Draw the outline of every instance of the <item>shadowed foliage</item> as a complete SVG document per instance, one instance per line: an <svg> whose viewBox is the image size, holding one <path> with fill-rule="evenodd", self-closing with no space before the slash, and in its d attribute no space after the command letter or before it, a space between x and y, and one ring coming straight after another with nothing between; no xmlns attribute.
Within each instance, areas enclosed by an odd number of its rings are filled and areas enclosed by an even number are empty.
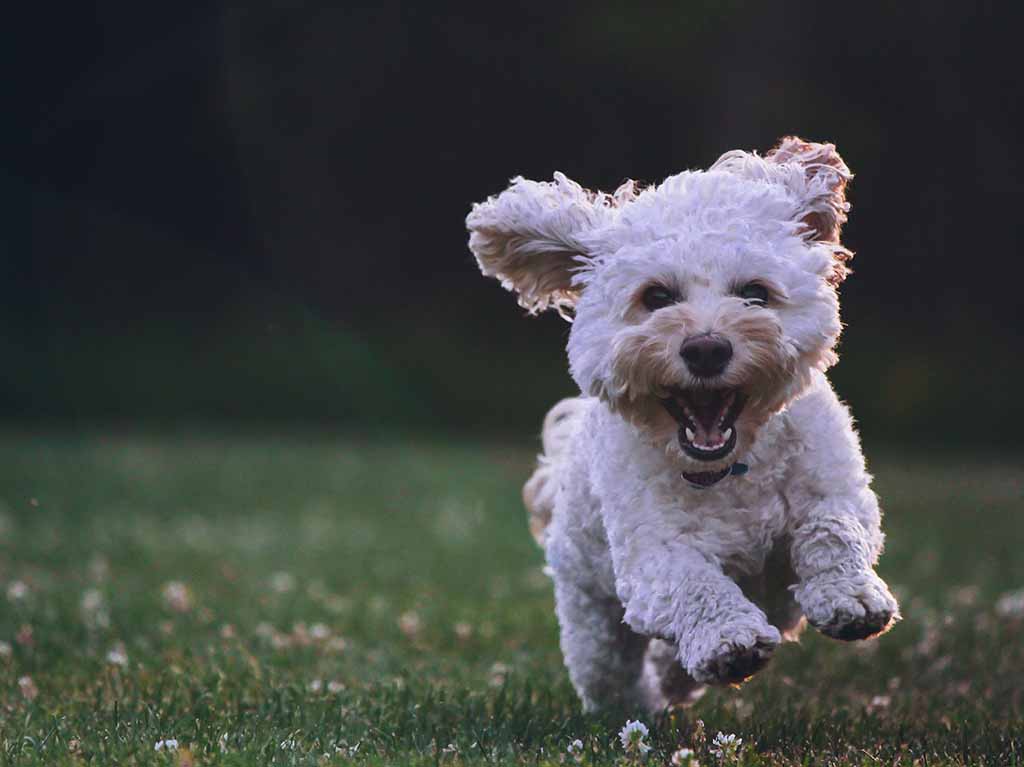
<svg viewBox="0 0 1024 767"><path fill-rule="evenodd" d="M512 175L547 180L558 169L589 187L613 190L627 177L650 183L685 168L705 167L730 148L768 150L784 134L833 141L855 173L845 243L858 254L843 292L848 334L837 382L870 434L906 442L934 439L1019 442L1024 409L1003 381L1020 377L1018 297L1024 274L1015 231L1022 101L1013 60L1020 12L1009 4L684 2L625 6L607 1L537 5L287 2L175 4L161 9L118 1L63 7L58 25L44 6L19 8L2 54L8 71L3 132L13 150L0 166L8 223L0 234L0 345L10 372L0 384L0 417L29 419L288 419L365 427L388 424L533 433L545 405L570 389L560 356L566 330L558 321L523 322L511 298L479 277L465 244L463 220L471 203L503 189ZM375 382L367 392L353 378Z"/></svg>

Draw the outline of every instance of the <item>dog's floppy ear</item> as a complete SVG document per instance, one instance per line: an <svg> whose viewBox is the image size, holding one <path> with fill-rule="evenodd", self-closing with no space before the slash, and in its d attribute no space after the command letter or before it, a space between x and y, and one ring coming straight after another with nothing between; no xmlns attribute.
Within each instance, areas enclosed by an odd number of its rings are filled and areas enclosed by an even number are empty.
<svg viewBox="0 0 1024 767"><path fill-rule="evenodd" d="M832 143L813 143L794 136L782 138L777 146L765 155L765 160L782 165L796 163L802 170L802 187L795 190L803 201L802 222L807 226L811 239L838 244L842 225L846 222L850 205L846 200L845 187L853 175Z"/></svg>
<svg viewBox="0 0 1024 767"><path fill-rule="evenodd" d="M537 182L516 177L504 192L474 206L466 220L470 232L469 245L484 275L498 278L504 287L517 293L520 304L532 314L554 307L561 314L574 305L582 288L573 281L574 273L585 264L590 255L582 237L609 219L615 200L607 195L592 193L560 173L555 173L553 182Z"/></svg>

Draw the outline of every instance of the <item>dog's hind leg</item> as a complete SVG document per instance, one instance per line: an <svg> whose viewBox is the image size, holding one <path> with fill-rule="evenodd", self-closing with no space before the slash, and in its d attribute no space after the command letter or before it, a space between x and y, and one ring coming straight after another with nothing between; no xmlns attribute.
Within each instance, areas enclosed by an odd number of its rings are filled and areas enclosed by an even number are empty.
<svg viewBox="0 0 1024 767"><path fill-rule="evenodd" d="M670 642L655 638L650 640L645 654L643 676L643 691L645 707L652 713L657 713L667 707L690 705L698 700L703 694L706 688L691 677L683 668L678 658L678 648Z"/></svg>
<svg viewBox="0 0 1024 767"><path fill-rule="evenodd" d="M614 570L599 503L591 491L587 451L570 449L584 415L597 400L578 398L560 401L544 420L544 459L527 487L527 500L533 520L540 518L538 512L549 508L542 534L554 584L561 647L571 681L588 711L616 704L633 706L645 704L642 674L647 637L634 632L623 620L624 608L616 593Z"/></svg>
<svg viewBox="0 0 1024 767"><path fill-rule="evenodd" d="M560 643L570 678L587 711L592 711L612 705L647 705L642 675L647 638L633 632L623 621L623 608L617 599L591 592L569 579L560 579L556 573L555 580L556 609L560 626Z"/></svg>
<svg viewBox="0 0 1024 767"><path fill-rule="evenodd" d="M758 574L739 577L737 581L746 596L764 611L770 624L777 628L785 641L796 641L804 629L805 622L802 611L795 600L790 586L799 580L793 570L789 551L791 544L790 538L782 538L776 542L765 562L763 570Z"/></svg>

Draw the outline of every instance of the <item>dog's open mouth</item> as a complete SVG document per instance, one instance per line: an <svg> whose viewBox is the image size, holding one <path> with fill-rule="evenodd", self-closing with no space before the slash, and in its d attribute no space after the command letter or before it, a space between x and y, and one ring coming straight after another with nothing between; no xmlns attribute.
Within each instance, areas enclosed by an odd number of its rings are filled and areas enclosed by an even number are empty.
<svg viewBox="0 0 1024 767"><path fill-rule="evenodd" d="M679 433L680 446L689 457L703 461L715 461L724 458L734 449L737 441L735 423L746 401L746 397L738 389L673 388L669 396L661 401L680 426Z"/></svg>

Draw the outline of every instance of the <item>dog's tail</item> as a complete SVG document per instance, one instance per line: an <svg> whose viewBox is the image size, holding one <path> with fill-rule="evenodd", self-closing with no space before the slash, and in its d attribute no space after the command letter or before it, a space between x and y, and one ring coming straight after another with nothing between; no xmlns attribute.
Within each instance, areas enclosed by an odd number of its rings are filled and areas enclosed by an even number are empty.
<svg viewBox="0 0 1024 767"><path fill-rule="evenodd" d="M547 528L553 516L556 498L560 483L561 464L568 453L570 438L585 408L585 397L561 399L546 415L542 429L543 452L538 458L537 467L523 488L523 500L528 512L530 530L539 545L544 546Z"/></svg>

